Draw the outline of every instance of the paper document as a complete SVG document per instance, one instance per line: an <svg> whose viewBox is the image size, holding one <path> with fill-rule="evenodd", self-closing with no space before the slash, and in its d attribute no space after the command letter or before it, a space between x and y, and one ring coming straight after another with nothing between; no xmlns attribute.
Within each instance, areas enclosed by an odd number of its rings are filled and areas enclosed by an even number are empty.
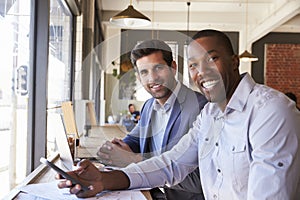
<svg viewBox="0 0 300 200"><path fill-rule="evenodd" d="M69 189L67 188L63 189L59 189L57 186L57 181L47 183L31 184L30 184L19 189L23 192L26 193L31 196L36 196L35 200L51 199L60 200L77 200L82 198L78 198L74 195L69 193ZM90 200L94 199L103 200L119 200L117 199L124 200L146 200L145 196L139 191L137 190L123 190L121 191L105 191L100 193L95 197L89 198L85 198L85 200ZM24 200L29 199L23 194L19 196L18 200L19 199Z"/></svg>

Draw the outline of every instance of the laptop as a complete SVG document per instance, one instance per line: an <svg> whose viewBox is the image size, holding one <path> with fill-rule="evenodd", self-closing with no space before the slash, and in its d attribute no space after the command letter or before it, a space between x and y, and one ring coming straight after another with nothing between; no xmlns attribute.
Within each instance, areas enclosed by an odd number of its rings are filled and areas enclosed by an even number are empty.
<svg viewBox="0 0 300 200"><path fill-rule="evenodd" d="M96 157L95 152L97 152L97 148L93 147L92 149L88 150L82 147L80 148L74 143L74 147L70 147L68 140L68 136L67 136L65 127L62 115L58 114L54 114L57 116L53 116L54 118L54 123L57 124L57 129L55 132L55 138L58 151L59 152L62 163L68 170L72 170L79 160L83 159L87 159L91 160L94 164L99 164L99 162ZM80 156L78 152L80 150L84 152L85 153L80 153ZM74 148L73 154L72 153L71 148ZM92 153L91 152L91 151L96 151ZM75 145L76 147L78 149L75 149ZM74 157L73 156L75 153Z"/></svg>
<svg viewBox="0 0 300 200"><path fill-rule="evenodd" d="M51 117L53 121L56 125L55 135L55 139L58 151L60 155L60 160L61 158L62 163L68 170L72 170L74 165L74 160L71 151L68 141L68 137L67 137L61 114L52 114Z"/></svg>

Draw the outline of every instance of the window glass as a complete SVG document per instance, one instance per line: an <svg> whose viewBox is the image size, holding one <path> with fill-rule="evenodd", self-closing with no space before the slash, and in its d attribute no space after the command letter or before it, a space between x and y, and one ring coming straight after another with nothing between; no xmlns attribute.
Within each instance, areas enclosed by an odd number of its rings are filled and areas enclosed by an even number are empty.
<svg viewBox="0 0 300 200"><path fill-rule="evenodd" d="M50 130L55 130L56 125L57 124L51 121L52 117L48 116L54 113L61 113L60 105L61 107L61 102L70 100L71 88L71 63L72 41L72 16L65 4L59 0L50 0L50 13L49 36L49 55L48 59L49 61L48 68L47 103L48 113L47 124L47 156L50 157L55 150L55 140L54 133Z"/></svg>
<svg viewBox="0 0 300 200"><path fill-rule="evenodd" d="M0 141L2 141L0 148L1 155L0 164L0 179L2 183L0 189L0 198L2 199L3 195L7 194L9 190L14 187L24 179L26 175L27 129L28 99L29 89L28 85L30 68L29 63L30 54L29 47L30 23L30 10L31 0L16 0L12 1L2 1L0 4L0 42L1 46L0 51L0 58L1 62L0 73Z"/></svg>
<svg viewBox="0 0 300 200"><path fill-rule="evenodd" d="M188 68L189 70L188 66L187 55L187 46L189 46L185 44L184 47L184 51L183 56L184 54L183 70L183 84L184 84L189 87L191 87L190 78Z"/></svg>

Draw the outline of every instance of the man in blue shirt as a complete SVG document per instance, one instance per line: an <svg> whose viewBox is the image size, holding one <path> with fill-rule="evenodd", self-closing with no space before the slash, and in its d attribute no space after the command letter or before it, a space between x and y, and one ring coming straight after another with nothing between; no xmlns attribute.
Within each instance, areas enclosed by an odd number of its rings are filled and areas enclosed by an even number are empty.
<svg viewBox="0 0 300 200"><path fill-rule="evenodd" d="M190 128L203 107L207 102L206 98L201 94L190 89L175 79L177 68L176 62L173 59L171 48L165 42L158 40L147 40L135 46L131 53L131 59L137 74L137 77L145 89L152 97L144 103L138 123L134 129L123 139L115 139L111 142L107 141L100 149L98 153L101 161L106 164L124 167L131 163L136 163L150 157L160 155L161 153L171 149ZM170 188L165 186L164 189L167 199L183 199L200 200L204 199L201 187L198 168L193 173L189 174L185 180L176 186ZM163 195L158 189L151 191L155 197Z"/></svg>
<svg viewBox="0 0 300 200"><path fill-rule="evenodd" d="M77 171L68 172L74 176L78 176L80 180L84 180L86 185L90 185L90 191L82 191L80 185L72 187L70 182L61 181L58 187L71 187L70 192L80 197L92 196L105 189L109 190L148 187L153 187L166 183L172 185L180 181L192 170L199 167L205 199L273 199L277 200L288 199L299 199L300 159L299 139L300 135L300 113L295 106L295 103L280 92L266 86L255 83L248 73L240 74L238 68L240 59L234 53L229 39L224 33L214 30L204 30L198 32L194 37L188 48L188 58L190 75L197 86L209 101L205 106L189 131L171 150L160 155L136 164L132 164L121 170L117 170L106 173L101 173L88 161L81 162ZM89 175L94 172L93 178Z"/></svg>

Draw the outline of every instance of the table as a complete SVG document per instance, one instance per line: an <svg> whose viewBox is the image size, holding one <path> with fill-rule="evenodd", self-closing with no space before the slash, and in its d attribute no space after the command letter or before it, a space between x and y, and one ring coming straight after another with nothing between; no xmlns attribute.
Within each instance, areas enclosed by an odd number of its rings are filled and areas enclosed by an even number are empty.
<svg viewBox="0 0 300 200"><path fill-rule="evenodd" d="M83 138L80 138L80 144L77 150L77 156L84 157L84 156L88 157L92 157L96 156L97 151L100 146L107 140L111 140L115 137L119 138L123 138L127 133L126 128L118 125L107 125L103 126L93 126L87 136L83 136ZM45 165L41 165L25 178L21 184L20 184L7 195L4 199L12 199L16 200L20 199L19 196L20 190L17 188L33 183L45 183L50 182L55 180L55 172L46 166ZM59 154L55 154L55 155L47 159L54 163L63 168L62 164L59 158ZM151 200L152 198L149 191L141 191L148 200Z"/></svg>
<svg viewBox="0 0 300 200"><path fill-rule="evenodd" d="M100 126L91 126L91 128L88 132L87 135L80 138L80 143L76 150L76 157L82 158L97 157L97 152L100 146L106 142L104 141L110 141L114 138L124 138L128 132L127 131L125 127L121 125L117 125L113 124L114 125L106 124L108 125ZM151 200L152 198L149 191L141 191L147 199Z"/></svg>
<svg viewBox="0 0 300 200"><path fill-rule="evenodd" d="M105 125L103 126L92 126L90 130L84 135L86 136L81 136L79 142L80 140L79 145L76 149L75 157L82 158L98 157L97 156L97 152L100 146L106 142L104 141L110 141L114 138L124 138L128 132L127 132L125 127L120 125Z"/></svg>

